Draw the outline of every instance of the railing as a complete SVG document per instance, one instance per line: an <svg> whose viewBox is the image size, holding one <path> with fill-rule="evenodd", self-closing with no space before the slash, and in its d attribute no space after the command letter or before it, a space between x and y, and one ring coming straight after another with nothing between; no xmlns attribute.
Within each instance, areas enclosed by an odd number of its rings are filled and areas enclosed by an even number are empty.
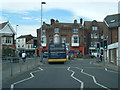
<svg viewBox="0 0 120 90"><path fill-rule="evenodd" d="M35 67L36 67L41 64L40 61L40 57L38 57L26 58L26 59L25 63L21 58L11 57L6 57L8 58L4 58L2 61L2 79L3 81L17 74L19 74L29 70Z"/></svg>

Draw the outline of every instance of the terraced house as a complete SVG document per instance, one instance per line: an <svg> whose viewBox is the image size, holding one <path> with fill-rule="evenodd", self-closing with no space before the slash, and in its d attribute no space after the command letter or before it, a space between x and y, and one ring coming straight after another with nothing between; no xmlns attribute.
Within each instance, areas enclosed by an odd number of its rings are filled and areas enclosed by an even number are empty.
<svg viewBox="0 0 120 90"><path fill-rule="evenodd" d="M88 50L88 53L93 55L96 56L97 56L98 53L103 54L103 42L102 44L103 40L104 40L108 38L108 30L107 25L103 22L98 21L94 20L92 21L85 21L84 24L84 28L87 32L87 38L86 36L87 40L87 43L86 41L88 48L87 46ZM101 49L97 50L97 44L101 45L100 46L100 48Z"/></svg>
<svg viewBox="0 0 120 90"><path fill-rule="evenodd" d="M68 50L71 50L69 51L74 52L74 54L81 53L81 55L85 55L87 53L86 49L87 51L86 46L86 35L88 34L86 34L82 24L82 20L81 18L79 22L76 21L78 20L74 20L74 22L72 23L62 23L57 20L51 19L51 24L46 24L44 21L42 28L42 34L41 33L41 28L39 29L37 29L37 35L39 43L40 46L40 40L44 41L43 42L42 44L43 48L44 51L48 49L48 43L54 42L55 43L66 43ZM38 48L38 55L40 55L40 48ZM42 36L41 38L41 34Z"/></svg>
<svg viewBox="0 0 120 90"><path fill-rule="evenodd" d="M44 21L42 28L42 34L41 33L41 28L39 29L37 29L37 37L39 42L39 46L40 47L41 44L42 46L44 51L48 49L48 43L54 42L55 43L66 43L67 46L69 51L74 53L75 56L78 52L79 53L84 56L85 55L90 53L94 53L98 54L97 53L96 47L97 43L101 43L101 42L105 37L106 35L107 37L107 29L106 29L107 27L104 22L97 22L96 20L90 21L84 21L83 23L83 19L80 19L79 22L76 20L75 19L73 23L62 23L57 20L51 19L51 24L46 24ZM40 55L40 48L39 48L38 49L38 55ZM42 39L43 43L40 42ZM102 46L101 49L102 51ZM42 36L41 38L41 34Z"/></svg>

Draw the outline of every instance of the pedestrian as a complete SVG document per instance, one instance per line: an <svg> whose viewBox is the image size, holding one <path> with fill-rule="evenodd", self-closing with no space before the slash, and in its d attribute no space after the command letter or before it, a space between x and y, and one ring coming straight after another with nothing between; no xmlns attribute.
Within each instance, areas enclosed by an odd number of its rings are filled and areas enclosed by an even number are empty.
<svg viewBox="0 0 120 90"><path fill-rule="evenodd" d="M22 57L22 52L19 52L19 57Z"/></svg>
<svg viewBox="0 0 120 90"><path fill-rule="evenodd" d="M100 62L100 54L98 52L97 57L98 62Z"/></svg>
<svg viewBox="0 0 120 90"><path fill-rule="evenodd" d="M102 55L100 55L100 60L102 63Z"/></svg>
<svg viewBox="0 0 120 90"><path fill-rule="evenodd" d="M24 51L22 54L22 59L24 63L26 60L26 53Z"/></svg>

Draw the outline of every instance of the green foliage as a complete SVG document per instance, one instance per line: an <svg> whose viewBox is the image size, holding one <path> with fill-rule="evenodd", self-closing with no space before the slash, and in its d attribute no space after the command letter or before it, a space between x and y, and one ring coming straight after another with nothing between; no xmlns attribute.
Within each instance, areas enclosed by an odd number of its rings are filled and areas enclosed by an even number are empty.
<svg viewBox="0 0 120 90"><path fill-rule="evenodd" d="M13 48L7 47L3 47L2 54L4 56L15 56L15 50L11 49Z"/></svg>

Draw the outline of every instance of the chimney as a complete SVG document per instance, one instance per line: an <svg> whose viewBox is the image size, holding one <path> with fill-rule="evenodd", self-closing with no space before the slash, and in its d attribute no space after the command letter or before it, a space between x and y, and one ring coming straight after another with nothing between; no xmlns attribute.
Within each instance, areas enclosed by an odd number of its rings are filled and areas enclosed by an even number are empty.
<svg viewBox="0 0 120 90"><path fill-rule="evenodd" d="M51 25L55 23L55 20L53 19L51 19Z"/></svg>
<svg viewBox="0 0 120 90"><path fill-rule="evenodd" d="M81 26L83 23L83 19L81 17L80 22Z"/></svg>
<svg viewBox="0 0 120 90"><path fill-rule="evenodd" d="M46 24L44 21L43 24Z"/></svg>
<svg viewBox="0 0 120 90"><path fill-rule="evenodd" d="M58 19L57 21L56 19L56 23L59 23Z"/></svg>
<svg viewBox="0 0 120 90"><path fill-rule="evenodd" d="M74 23L77 23L77 20L75 18Z"/></svg>

